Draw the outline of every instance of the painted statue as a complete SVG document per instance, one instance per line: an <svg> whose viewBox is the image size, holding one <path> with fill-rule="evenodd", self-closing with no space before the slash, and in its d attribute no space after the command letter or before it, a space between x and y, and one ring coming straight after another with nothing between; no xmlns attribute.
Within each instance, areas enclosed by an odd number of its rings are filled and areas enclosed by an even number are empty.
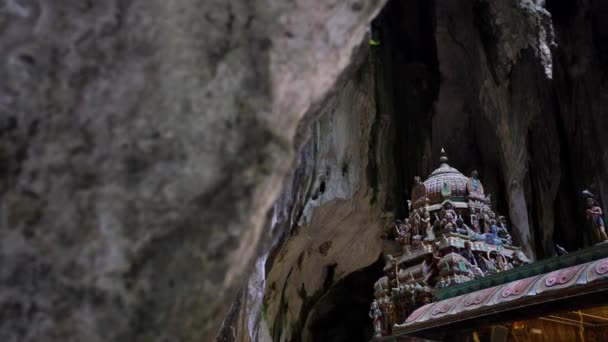
<svg viewBox="0 0 608 342"><path fill-rule="evenodd" d="M389 296L385 296L380 300L379 304L380 310L383 317L382 322L382 335L388 335L391 333L392 325L392 320L394 308L392 301Z"/></svg>
<svg viewBox="0 0 608 342"><path fill-rule="evenodd" d="M424 283L428 285L432 285L433 279L439 273L439 269L438 264L441 259L441 257L439 253L438 246L434 244L433 248L433 252L426 255L425 259L423 262L422 267L423 279Z"/></svg>
<svg viewBox="0 0 608 342"><path fill-rule="evenodd" d="M587 204L586 215L587 219L592 227L597 241L602 242L608 240L605 230L605 226L603 216L603 212L598 202L591 193L587 190L582 192L587 196L586 203Z"/></svg>
<svg viewBox="0 0 608 342"><path fill-rule="evenodd" d="M487 233L483 234L485 242L492 245L501 245L502 241L498 238L498 229L496 220L491 219Z"/></svg>
<svg viewBox="0 0 608 342"><path fill-rule="evenodd" d="M477 258L476 258L472 249L471 243L467 240L464 244L464 248L460 253L472 266L477 267L478 265Z"/></svg>
<svg viewBox="0 0 608 342"><path fill-rule="evenodd" d="M443 220L448 215L453 216L451 217L455 219L458 216L453 208L453 207L452 203L448 202L446 202L443 207L440 214L440 216Z"/></svg>
<svg viewBox="0 0 608 342"><path fill-rule="evenodd" d="M488 252L487 257L482 254L480 255L484 264L484 267L486 275L489 275L494 274L498 272L497 262L495 257L489 253Z"/></svg>
<svg viewBox="0 0 608 342"><path fill-rule="evenodd" d="M455 231L460 234L466 235L470 234L468 232L470 229L464 222L463 218L460 215L456 220L456 224Z"/></svg>
<svg viewBox="0 0 608 342"><path fill-rule="evenodd" d="M411 225L409 224L409 220L407 217L403 223L401 220L397 220L394 227L395 236L395 240L403 245L410 245L411 243Z"/></svg>
<svg viewBox="0 0 608 342"><path fill-rule="evenodd" d="M444 219L444 229L449 231L456 232L455 217L449 212L447 212Z"/></svg>
<svg viewBox="0 0 608 342"><path fill-rule="evenodd" d="M499 253L497 253L496 258L496 264L498 271L505 271L511 269L512 267L508 262L506 258L503 254Z"/></svg>
<svg viewBox="0 0 608 342"><path fill-rule="evenodd" d="M413 236L417 236L420 235L421 229L421 218L418 212L416 210L412 215L412 234Z"/></svg>
<svg viewBox="0 0 608 342"><path fill-rule="evenodd" d="M421 223L421 228L427 235L428 237L429 231L430 229L431 231L431 218L429 212L425 209L427 208L422 208Z"/></svg>
<svg viewBox="0 0 608 342"><path fill-rule="evenodd" d="M382 317L382 313L379 306L378 301L374 299L371 305L369 313L369 317L373 319L374 337L382 337L382 324L383 326Z"/></svg>
<svg viewBox="0 0 608 342"><path fill-rule="evenodd" d="M482 219L483 231L485 233L490 233L491 224L491 220L490 215L486 212L485 211L482 215Z"/></svg>
<svg viewBox="0 0 608 342"><path fill-rule="evenodd" d="M480 232L479 220L477 217L477 215L472 215L470 216L471 224L472 228L475 233L479 234L481 231Z"/></svg>

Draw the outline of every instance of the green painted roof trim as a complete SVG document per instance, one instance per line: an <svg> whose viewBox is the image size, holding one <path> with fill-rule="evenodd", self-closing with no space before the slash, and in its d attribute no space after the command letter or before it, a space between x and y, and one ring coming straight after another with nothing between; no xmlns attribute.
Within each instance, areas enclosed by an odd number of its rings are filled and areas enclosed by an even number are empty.
<svg viewBox="0 0 608 342"><path fill-rule="evenodd" d="M602 243L589 248L583 249L563 255L542 260L506 271L489 276L474 280L458 285L440 289L435 292L435 300L442 300L454 297L521 279L589 262L608 257L608 243Z"/></svg>

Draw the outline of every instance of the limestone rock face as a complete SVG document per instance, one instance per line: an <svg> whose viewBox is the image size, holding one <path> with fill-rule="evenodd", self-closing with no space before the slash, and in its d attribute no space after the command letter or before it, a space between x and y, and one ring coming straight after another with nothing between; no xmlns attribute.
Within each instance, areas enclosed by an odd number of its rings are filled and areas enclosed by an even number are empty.
<svg viewBox="0 0 608 342"><path fill-rule="evenodd" d="M0 234L2 270L0 277L0 341L209 341L215 336L230 305L257 258L269 210L279 194L280 186L292 163L296 125L332 92L364 38L368 23L382 5L382 1L207 1L189 2L166 0L95 1L5 1L0 2L0 51L3 63L0 72L0 176Z"/></svg>
<svg viewBox="0 0 608 342"><path fill-rule="evenodd" d="M398 247L385 238L392 219L405 216L413 176L427 176L434 167L441 147L447 148L451 164L465 173L477 168L498 212L508 214L516 241L534 258L552 256L554 241L570 250L592 244L578 195L588 187L608 206L608 76L608 2L597 0L529 0L389 1L285 1L211 0L191 2L169 0L75 1L0 0L0 234L0 341L212 341L224 323L218 339L228 341L353 341L371 336L367 314L374 280L382 273L381 253L393 253ZM383 7L375 22L381 45L368 48L365 30Z"/></svg>
<svg viewBox="0 0 608 342"><path fill-rule="evenodd" d="M292 336L301 336L304 341L315 340L311 333L319 304L325 292L351 272L371 265L378 259L382 250L381 234L388 223L381 210L384 201L377 199L380 195L373 192L368 174L371 155L370 144L374 138L375 110L371 64L369 58L356 75L327 103L327 109L308 129L309 139L302 149L300 160L287 191L278 203L277 223L284 232L284 236L280 236L278 246L267 262L271 266L266 277L265 308L260 324L265 325L275 338L288 341Z"/></svg>

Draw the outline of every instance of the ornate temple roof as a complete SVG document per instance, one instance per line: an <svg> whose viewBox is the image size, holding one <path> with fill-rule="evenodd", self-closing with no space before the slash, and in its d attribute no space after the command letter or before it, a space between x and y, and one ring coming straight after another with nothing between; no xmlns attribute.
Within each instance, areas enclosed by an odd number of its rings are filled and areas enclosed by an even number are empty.
<svg viewBox="0 0 608 342"><path fill-rule="evenodd" d="M467 177L458 170L450 166L444 149L441 150L440 166L432 172L428 178L422 183L426 189L414 189L412 196L412 203L414 208L426 205L432 205L441 203L447 199L457 202L464 202L470 194L479 199L485 199L483 188L479 180Z"/></svg>
<svg viewBox="0 0 608 342"><path fill-rule="evenodd" d="M514 281L463 295L439 301L425 305L417 309L407 318L403 324L396 324L393 330L394 336L400 336L457 322L472 319L479 316L494 315L510 310L540 305L561 298L566 298L591 294L604 293L608 288L608 258L595 261L562 269L547 273Z"/></svg>

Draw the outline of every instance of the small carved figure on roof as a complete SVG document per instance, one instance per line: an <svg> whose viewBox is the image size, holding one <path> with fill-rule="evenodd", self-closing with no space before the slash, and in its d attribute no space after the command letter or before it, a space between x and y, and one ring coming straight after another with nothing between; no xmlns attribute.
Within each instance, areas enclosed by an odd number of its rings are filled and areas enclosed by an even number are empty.
<svg viewBox="0 0 608 342"><path fill-rule="evenodd" d="M371 305L369 313L369 317L373 319L374 335L376 337L382 337L382 328L383 324L382 319L382 313L379 306L378 302L375 298Z"/></svg>
<svg viewBox="0 0 608 342"><path fill-rule="evenodd" d="M443 229L448 231L455 232L456 232L455 217L449 212L447 213L446 214L444 220L444 225Z"/></svg>
<svg viewBox="0 0 608 342"><path fill-rule="evenodd" d="M462 216L458 216L458 217L456 220L456 227L455 229L459 234L468 235L468 231L471 229L464 223Z"/></svg>
<svg viewBox="0 0 608 342"><path fill-rule="evenodd" d="M470 216L471 224L472 228L475 233L479 234L480 232L479 220L477 216L478 215L472 215Z"/></svg>
<svg viewBox="0 0 608 342"><path fill-rule="evenodd" d="M497 252L496 255L496 263L498 271L504 271L508 270L512 268L507 261L506 257L501 253Z"/></svg>
<svg viewBox="0 0 608 342"><path fill-rule="evenodd" d="M436 232L441 230L442 226L442 220L440 220L436 213L434 213L433 230Z"/></svg>
<svg viewBox="0 0 608 342"><path fill-rule="evenodd" d="M483 233L484 237L486 243L494 245L501 245L502 241L498 238L498 228L495 220L490 220L490 224L488 232L484 234Z"/></svg>
<svg viewBox="0 0 608 342"><path fill-rule="evenodd" d="M433 279L439 272L438 264L441 259L437 245L433 243L433 252L426 255L425 259L422 264L423 280L426 285L432 286Z"/></svg>
<svg viewBox="0 0 608 342"><path fill-rule="evenodd" d="M411 243L411 226L407 217L403 223L401 220L397 220L394 227L395 235L395 240L403 245L410 245Z"/></svg>
<svg viewBox="0 0 608 342"><path fill-rule="evenodd" d="M417 236L420 235L421 229L421 218L418 212L419 211L414 211L411 218L412 222L412 234L413 236Z"/></svg>
<svg viewBox="0 0 608 342"><path fill-rule="evenodd" d="M597 241L602 242L608 240L605 230L605 226L603 216L603 212L598 202L593 195L589 190L584 190L582 194L586 196L586 205L587 203L586 215L587 219L592 227Z"/></svg>
<svg viewBox="0 0 608 342"><path fill-rule="evenodd" d="M483 231L484 233L488 233L490 232L491 220L490 215L486 212L485 211L482 215L482 219Z"/></svg>
<svg viewBox="0 0 608 342"><path fill-rule="evenodd" d="M414 184L412 190L412 204L414 208L415 208L419 207L421 203L424 203L426 198L427 198L427 190L424 184L419 176L415 176L414 179Z"/></svg>
<svg viewBox="0 0 608 342"><path fill-rule="evenodd" d="M469 179L466 184L467 190L470 196L475 199L482 200L484 199L484 192L483 187L481 183L478 178L478 174L477 170L473 170Z"/></svg>
<svg viewBox="0 0 608 342"><path fill-rule="evenodd" d="M444 219L447 214L451 214L454 219L458 216L457 215L455 211L451 202L446 202L443 206L440 212L440 218L443 219Z"/></svg>
<svg viewBox="0 0 608 342"><path fill-rule="evenodd" d="M494 274L498 272L497 263L495 258L492 254L488 252L487 257L482 254L480 255L485 266L484 268L487 275L489 275Z"/></svg>
<svg viewBox="0 0 608 342"><path fill-rule="evenodd" d="M422 210L421 221L422 229L423 227L424 231L428 231L431 225L430 222L431 220L430 215L426 208L423 207Z"/></svg>
<svg viewBox="0 0 608 342"><path fill-rule="evenodd" d="M436 238L433 226L431 226L430 221L430 214L425 210L424 209L423 216L423 227L425 227L425 232L426 238L425 236L424 241L432 243Z"/></svg>
<svg viewBox="0 0 608 342"><path fill-rule="evenodd" d="M461 252L460 254L473 266L478 266L478 263L476 258L472 250L471 242L467 241L464 244L464 248Z"/></svg>
<svg viewBox="0 0 608 342"><path fill-rule="evenodd" d="M397 277L398 275L398 260L390 254L387 255L388 261L393 269L394 274L397 279L397 284L399 284L399 281Z"/></svg>
<svg viewBox="0 0 608 342"><path fill-rule="evenodd" d="M484 276L484 272L481 270L480 265L474 252L472 248L471 242L467 241L464 243L464 247L460 254L469 262L470 266L470 272L473 278L480 278Z"/></svg>
<svg viewBox="0 0 608 342"><path fill-rule="evenodd" d="M409 218L405 218L403 225L403 230L405 234L405 244L410 245L411 245L412 227L411 222L410 224Z"/></svg>
<svg viewBox="0 0 608 342"><path fill-rule="evenodd" d="M393 303L389 296L384 296L380 303L380 309L383 317L382 322L382 329L383 335L387 335L391 334L392 326L394 322L392 322L394 307Z"/></svg>

